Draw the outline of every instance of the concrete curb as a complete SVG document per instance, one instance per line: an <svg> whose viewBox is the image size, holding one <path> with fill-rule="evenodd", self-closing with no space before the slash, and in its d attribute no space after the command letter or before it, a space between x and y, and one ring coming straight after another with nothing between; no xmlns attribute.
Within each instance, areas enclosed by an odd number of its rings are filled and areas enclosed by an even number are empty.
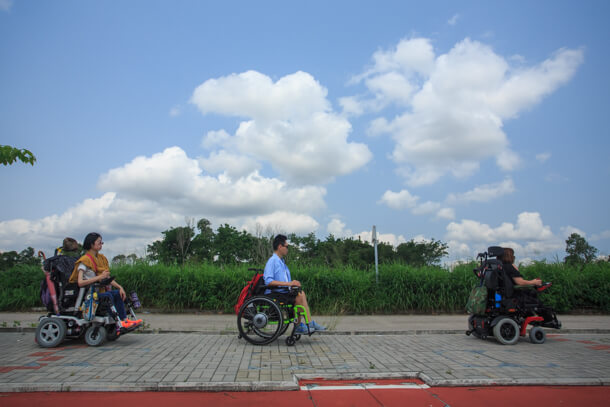
<svg viewBox="0 0 610 407"><path fill-rule="evenodd" d="M300 391L299 381L316 379L323 380L371 380L394 379L419 379L431 387L477 387L500 386L610 386L610 378L532 379L475 379L435 380L420 372L405 372L403 373L364 373L342 374L296 374L293 381L243 382L170 382L148 383L116 383L112 382L91 384L87 383L68 382L64 383L22 383L0 384L0 393L27 392L188 392L227 392L292 391Z"/></svg>
<svg viewBox="0 0 610 407"><path fill-rule="evenodd" d="M367 331L332 331L316 332L317 335L412 335L447 334L464 334L467 329L421 329L417 330L389 330ZM131 333L154 334L173 334L177 333L209 335L238 335L237 330L233 331L225 331L227 330L215 331L185 330L185 329L178 330L160 329L143 329ZM564 329L559 330L548 328L543 328L547 333L556 334L610 334L610 329L586 328ZM5 332L30 332L35 333L36 327L0 327L0 333Z"/></svg>

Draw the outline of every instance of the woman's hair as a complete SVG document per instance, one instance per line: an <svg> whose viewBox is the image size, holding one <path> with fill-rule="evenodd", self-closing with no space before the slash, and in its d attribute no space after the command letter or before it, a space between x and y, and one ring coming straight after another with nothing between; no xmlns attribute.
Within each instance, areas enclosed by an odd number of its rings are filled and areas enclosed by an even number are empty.
<svg viewBox="0 0 610 407"><path fill-rule="evenodd" d="M285 235L279 234L274 238L273 243L273 250L276 251L279 247L281 245L285 245L287 238Z"/></svg>
<svg viewBox="0 0 610 407"><path fill-rule="evenodd" d="M83 245L84 250L90 250L96 240L102 236L99 233L93 232L87 235L84 240Z"/></svg>
<svg viewBox="0 0 610 407"><path fill-rule="evenodd" d="M502 259L501 259L503 263L506 263L513 264L515 260L514 251L512 248L504 248L503 251Z"/></svg>

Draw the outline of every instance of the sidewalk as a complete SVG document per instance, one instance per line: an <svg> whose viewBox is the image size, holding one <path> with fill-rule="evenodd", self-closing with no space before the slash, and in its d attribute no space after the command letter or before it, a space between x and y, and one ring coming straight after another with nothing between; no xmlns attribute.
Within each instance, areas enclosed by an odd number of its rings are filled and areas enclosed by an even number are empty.
<svg viewBox="0 0 610 407"><path fill-rule="evenodd" d="M285 346L284 337L267 346L254 346L237 337L235 315L140 314L146 322L146 333L132 333L98 347L89 347L80 340L66 340L60 348L45 349L34 344L34 331L39 313L1 313L0 346L0 392L31 391L179 391L298 390L299 379L316 378L338 379L417 378L432 386L511 385L610 385L610 316L561 316L565 329L549 332L546 344L534 345L525 336L514 346L502 346L492 339L482 340L465 335L466 315L409 315L320 317L317 321L330 326L331 332L302 338L292 347Z"/></svg>
<svg viewBox="0 0 610 407"><path fill-rule="evenodd" d="M467 315L441 314L439 315L349 315L316 317L317 322L321 323L330 329L324 335L369 334L414 334L437 333L463 333L467 327ZM137 315L144 320L144 333L193 332L212 334L226 334L237 333L236 315L230 314L214 314L204 313L170 314L142 312ZM560 333L605 333L610 334L610 315L560 315L559 318L563 325ZM38 323L39 318L44 312L29 312L27 313L0 313L0 331L34 331ZM558 332L550 329L550 333Z"/></svg>

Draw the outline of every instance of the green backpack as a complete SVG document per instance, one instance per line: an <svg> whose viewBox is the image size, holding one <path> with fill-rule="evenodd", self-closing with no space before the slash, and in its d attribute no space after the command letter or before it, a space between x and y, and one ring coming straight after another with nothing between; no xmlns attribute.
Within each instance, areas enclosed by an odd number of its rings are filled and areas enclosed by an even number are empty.
<svg viewBox="0 0 610 407"><path fill-rule="evenodd" d="M487 302L487 298L488 294L487 289L484 285L476 285L472 290L466 305L466 310L469 314L476 315L482 315L485 313Z"/></svg>

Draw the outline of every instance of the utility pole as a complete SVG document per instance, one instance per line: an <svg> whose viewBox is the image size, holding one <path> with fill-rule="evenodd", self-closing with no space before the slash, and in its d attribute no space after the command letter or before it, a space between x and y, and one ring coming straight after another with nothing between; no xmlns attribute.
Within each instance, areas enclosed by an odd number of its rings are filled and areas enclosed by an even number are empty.
<svg viewBox="0 0 610 407"><path fill-rule="evenodd" d="M373 225L372 232L372 240L374 247L375 266L376 278L376 282L378 285L378 278L379 280L378 273L378 257L377 240L376 227L377 226Z"/></svg>

